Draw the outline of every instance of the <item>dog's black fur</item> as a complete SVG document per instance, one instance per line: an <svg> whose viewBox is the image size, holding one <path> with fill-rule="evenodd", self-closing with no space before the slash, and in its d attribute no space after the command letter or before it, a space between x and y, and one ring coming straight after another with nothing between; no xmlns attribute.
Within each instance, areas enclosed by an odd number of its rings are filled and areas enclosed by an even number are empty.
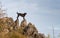
<svg viewBox="0 0 60 38"><path fill-rule="evenodd" d="M18 13L17 11L17 16L18 14L17 18L17 20L19 16L23 17L24 20L24 16L25 17L27 13Z"/></svg>

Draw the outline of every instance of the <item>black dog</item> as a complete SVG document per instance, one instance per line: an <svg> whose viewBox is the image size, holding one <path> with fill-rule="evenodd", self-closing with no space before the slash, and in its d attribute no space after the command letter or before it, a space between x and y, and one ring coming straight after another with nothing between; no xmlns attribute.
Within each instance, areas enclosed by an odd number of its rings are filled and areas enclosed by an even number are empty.
<svg viewBox="0 0 60 38"><path fill-rule="evenodd" d="M24 16L25 17L27 13L18 13L17 11L17 16L18 14L17 18L17 20L19 16L23 17L24 20Z"/></svg>

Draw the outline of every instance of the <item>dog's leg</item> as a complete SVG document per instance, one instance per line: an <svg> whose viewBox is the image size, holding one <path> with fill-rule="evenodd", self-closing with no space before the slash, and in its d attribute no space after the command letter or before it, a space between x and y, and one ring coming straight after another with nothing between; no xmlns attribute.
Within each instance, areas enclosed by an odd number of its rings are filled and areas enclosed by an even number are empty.
<svg viewBox="0 0 60 38"><path fill-rule="evenodd" d="M17 20L19 16L19 15L18 13L17 16Z"/></svg>

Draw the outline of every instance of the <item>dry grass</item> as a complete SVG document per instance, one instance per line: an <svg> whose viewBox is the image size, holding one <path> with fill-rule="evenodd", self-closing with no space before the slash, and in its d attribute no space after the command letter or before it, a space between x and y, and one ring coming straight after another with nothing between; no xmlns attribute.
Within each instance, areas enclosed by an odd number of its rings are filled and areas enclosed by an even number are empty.
<svg viewBox="0 0 60 38"><path fill-rule="evenodd" d="M0 38L26 38L28 37L15 31L11 31L13 32L10 32L6 34L3 32L0 33Z"/></svg>

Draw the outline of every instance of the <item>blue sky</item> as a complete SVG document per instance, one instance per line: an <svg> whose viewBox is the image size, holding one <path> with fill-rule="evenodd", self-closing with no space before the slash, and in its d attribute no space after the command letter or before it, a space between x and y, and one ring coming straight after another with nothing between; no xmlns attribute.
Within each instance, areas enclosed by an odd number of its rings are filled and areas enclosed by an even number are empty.
<svg viewBox="0 0 60 38"><path fill-rule="evenodd" d="M13 17L15 21L16 17L16 13L17 11L20 12L26 12L27 14L26 18L28 22L33 22L31 23L35 24L36 28L37 26L38 31L47 35L48 34L50 34L52 38L52 31L53 33L52 28L52 24L54 26L55 32L55 37L58 38L58 34L60 33L60 0L0 0L2 2L2 6L5 7L6 11L7 9L7 13L9 17ZM21 21L21 16L20 19Z"/></svg>

